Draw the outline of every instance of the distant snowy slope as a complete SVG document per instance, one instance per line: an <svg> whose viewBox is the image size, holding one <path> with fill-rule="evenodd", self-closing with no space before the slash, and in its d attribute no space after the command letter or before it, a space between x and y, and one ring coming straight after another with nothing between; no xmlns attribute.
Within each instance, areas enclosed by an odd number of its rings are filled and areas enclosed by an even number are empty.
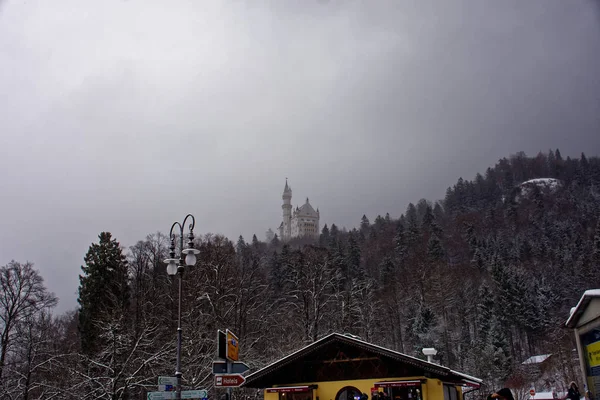
<svg viewBox="0 0 600 400"><path fill-rule="evenodd" d="M521 196L528 196L535 186L542 190L547 189L553 192L562 186L562 181L552 178L539 178L535 179L532 179L524 182L519 185L521 192Z"/></svg>

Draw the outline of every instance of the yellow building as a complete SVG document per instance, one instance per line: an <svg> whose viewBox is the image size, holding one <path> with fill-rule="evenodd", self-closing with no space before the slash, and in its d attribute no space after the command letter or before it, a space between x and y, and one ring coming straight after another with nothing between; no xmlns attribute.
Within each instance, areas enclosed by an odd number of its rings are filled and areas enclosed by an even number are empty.
<svg viewBox="0 0 600 400"><path fill-rule="evenodd" d="M575 308L571 310L570 316L566 323L566 326L574 329L581 370L586 382L587 387L598 400L600 393L600 289L586 290Z"/></svg>
<svg viewBox="0 0 600 400"><path fill-rule="evenodd" d="M394 400L462 400L462 387L480 388L481 380L471 376L454 371L446 367L413 357L360 340L352 336L333 333L255 372L247 377L244 387L264 389L264 400L361 400L361 396L367 395L369 399Z"/></svg>

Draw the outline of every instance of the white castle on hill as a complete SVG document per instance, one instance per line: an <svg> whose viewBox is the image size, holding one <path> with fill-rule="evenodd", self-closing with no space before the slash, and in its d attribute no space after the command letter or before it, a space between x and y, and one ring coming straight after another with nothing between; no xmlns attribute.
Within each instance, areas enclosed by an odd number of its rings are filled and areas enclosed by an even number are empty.
<svg viewBox="0 0 600 400"><path fill-rule="evenodd" d="M291 187L288 187L287 177L282 197L283 201L282 210L283 208L283 220L278 229L278 235L284 242L296 237L307 237L318 238L320 233L319 224L320 215L318 207L316 211L309 202L307 197L306 202L301 207L297 207L292 212L292 207L291 203L292 193ZM270 228L266 235L269 242L273 237L273 233Z"/></svg>

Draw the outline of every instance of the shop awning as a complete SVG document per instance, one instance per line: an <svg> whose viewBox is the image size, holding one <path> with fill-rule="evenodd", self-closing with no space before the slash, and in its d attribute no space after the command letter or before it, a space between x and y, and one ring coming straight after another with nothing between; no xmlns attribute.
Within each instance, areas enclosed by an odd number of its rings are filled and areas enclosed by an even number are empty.
<svg viewBox="0 0 600 400"><path fill-rule="evenodd" d="M407 381L392 381L376 382L373 386L377 388L384 387L413 387L422 385L420 380L409 380Z"/></svg>
<svg viewBox="0 0 600 400"><path fill-rule="evenodd" d="M313 386L291 386L289 387L282 387L270 388L266 389L267 394L268 393L278 393L297 392L307 392L313 389L315 387Z"/></svg>

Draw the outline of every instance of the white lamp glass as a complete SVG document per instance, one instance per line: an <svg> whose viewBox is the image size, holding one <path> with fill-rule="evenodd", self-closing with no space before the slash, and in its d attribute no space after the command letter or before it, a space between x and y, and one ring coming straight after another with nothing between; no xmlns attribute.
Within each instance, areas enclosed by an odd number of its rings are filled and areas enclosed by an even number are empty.
<svg viewBox="0 0 600 400"><path fill-rule="evenodd" d="M170 275L176 275L177 271L177 266L176 259L169 259L164 261L168 262L167 263L167 274Z"/></svg>
<svg viewBox="0 0 600 400"><path fill-rule="evenodd" d="M185 260L185 262L187 266L194 266L196 263L196 255L200 253L200 250L190 247L188 247L181 252L186 255Z"/></svg>
<svg viewBox="0 0 600 400"><path fill-rule="evenodd" d="M196 263L196 257L194 253L192 252L188 252L185 258L185 262L187 266L194 266Z"/></svg>

